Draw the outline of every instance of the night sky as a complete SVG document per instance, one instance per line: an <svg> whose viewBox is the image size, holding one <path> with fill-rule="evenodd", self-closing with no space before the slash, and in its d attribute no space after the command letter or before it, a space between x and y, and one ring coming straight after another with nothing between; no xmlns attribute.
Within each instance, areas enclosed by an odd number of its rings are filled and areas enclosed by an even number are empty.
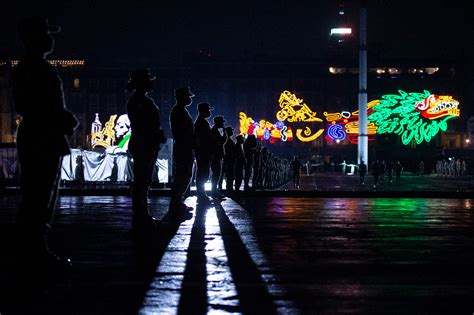
<svg viewBox="0 0 474 315"><path fill-rule="evenodd" d="M320 58L327 47L330 28L339 25L350 25L357 31L358 25L358 1L345 1L345 16L338 15L338 1L266 1L190 1L186 2L153 0L141 1L54 0L46 1L2 3L0 14L1 35L0 40L0 57L11 58L21 55L21 46L16 37L16 23L20 17L32 14L45 15L51 23L60 25L63 31L56 37L56 51L49 57L68 58L84 58L90 61L151 61L163 63L177 63L183 55L202 51L217 58L228 59L243 59L262 54L278 58ZM445 58L456 59L473 54L473 12L465 1L450 0L416 1L400 1L374 0L368 2L368 31L369 49L376 49L383 57Z"/></svg>

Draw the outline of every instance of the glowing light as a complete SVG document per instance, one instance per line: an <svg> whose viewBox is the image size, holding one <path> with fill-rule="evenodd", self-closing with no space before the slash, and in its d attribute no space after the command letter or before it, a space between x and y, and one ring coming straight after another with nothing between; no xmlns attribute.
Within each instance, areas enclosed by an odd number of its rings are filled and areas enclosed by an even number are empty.
<svg viewBox="0 0 474 315"><path fill-rule="evenodd" d="M330 32L330 35L347 35L352 33L352 29L350 28L332 28Z"/></svg>
<svg viewBox="0 0 474 315"><path fill-rule="evenodd" d="M51 60L47 60L47 62L54 66L59 67L67 68L68 67L73 67L84 66L85 64L85 60L79 60L75 59L71 60L57 59L53 59ZM11 60L10 63L13 66L17 66L19 62L19 60Z"/></svg>
<svg viewBox="0 0 474 315"><path fill-rule="evenodd" d="M346 132L344 130L343 126L339 124L333 124L328 127L327 134L332 140L339 141L337 142L345 140L346 136Z"/></svg>
<svg viewBox="0 0 474 315"><path fill-rule="evenodd" d="M316 133L312 134L312 130L308 127L306 127L304 131L304 133L302 129L297 129L296 131L296 135L299 140L303 142L308 142L313 141L319 137L324 131L324 129L319 129Z"/></svg>
<svg viewBox="0 0 474 315"><path fill-rule="evenodd" d="M450 96L443 96L433 95L426 90L421 93L408 93L402 90L398 90L399 94L390 94L382 96L379 104L373 108L374 112L368 117L368 121L376 124L378 134L390 133L394 133L401 136L402 143L408 145L413 139L418 145L424 141L428 142L441 131L447 131L447 121L452 118L459 117L460 113L458 108L459 102L455 100Z"/></svg>
<svg viewBox="0 0 474 315"><path fill-rule="evenodd" d="M240 130L241 134L246 135L250 134L254 135L259 139L268 141L273 144L278 141L292 141L293 139L292 129L288 127L282 122L278 120L274 125L270 122L265 120L255 121L250 117L249 117L243 112L239 112L240 124Z"/></svg>
<svg viewBox="0 0 474 315"><path fill-rule="evenodd" d="M333 125L338 124L345 129L341 131L346 134L347 140L351 143L356 144L358 143L359 121L358 123L359 110L351 112L347 111L332 113L325 112L323 113L327 121ZM367 125L368 140L371 141L375 140L374 136L375 136L377 129L374 123L369 122ZM373 113L373 107L379 105L379 100L375 100L367 103L367 114L368 116ZM329 132L330 127L329 125L327 134L326 139L330 141L336 141L338 137L334 138Z"/></svg>
<svg viewBox="0 0 474 315"><path fill-rule="evenodd" d="M279 121L298 122L322 122L322 119L316 117L317 113L312 111L307 104L303 102L303 99L298 99L295 94L288 91L285 91L281 93L279 100L279 105L281 108L281 110L277 112L276 116Z"/></svg>

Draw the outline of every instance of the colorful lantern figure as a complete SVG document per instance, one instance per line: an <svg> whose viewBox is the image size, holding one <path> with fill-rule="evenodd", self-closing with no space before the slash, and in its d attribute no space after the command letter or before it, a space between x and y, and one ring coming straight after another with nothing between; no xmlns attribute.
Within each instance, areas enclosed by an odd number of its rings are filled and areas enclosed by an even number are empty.
<svg viewBox="0 0 474 315"><path fill-rule="evenodd" d="M239 115L240 119L240 128L241 134L247 135L251 134L257 136L255 137L263 141L268 141L273 144L279 141L293 141L293 136L291 128L287 127L283 122L278 121L274 124L270 123L271 122L265 120L255 121L244 113L241 111Z"/></svg>
<svg viewBox="0 0 474 315"><path fill-rule="evenodd" d="M328 126L325 138L330 141L339 142L347 139L350 143L357 144L358 142L359 123L358 119L359 115L359 110L351 112L346 111L331 113L325 112L323 113L330 125ZM374 141L377 128L373 122L367 123L368 141ZM373 107L378 105L380 101L377 100L367 103L367 116L371 115L374 111Z"/></svg>
<svg viewBox="0 0 474 315"><path fill-rule="evenodd" d="M399 94L391 94L382 96L378 105L374 107L374 112L368 117L368 121L374 123L377 127L377 134L393 133L401 136L402 144L408 145L413 139L418 145L424 141L428 142L440 132L447 130L447 120L460 117L459 102L450 96L444 96L434 95L425 90L421 93L407 92L399 90Z"/></svg>
<svg viewBox="0 0 474 315"><path fill-rule="evenodd" d="M331 140L338 141L343 141L345 140L347 135L345 131L343 126L339 124L333 124L329 126L327 130L327 136L330 137Z"/></svg>
<svg viewBox="0 0 474 315"><path fill-rule="evenodd" d="M312 111L308 105L302 101L304 99L298 99L295 94L288 91L283 91L280 95L279 101L279 105L281 110L277 112L276 117L278 120L282 122L286 120L291 123L296 122L304 122L308 123L315 122L322 122L323 120L317 117L317 113ZM299 140L303 142L308 142L313 141L319 137L323 133L324 129L320 129L313 133L312 129L310 127L306 126L304 130L299 128L296 131L296 135Z"/></svg>

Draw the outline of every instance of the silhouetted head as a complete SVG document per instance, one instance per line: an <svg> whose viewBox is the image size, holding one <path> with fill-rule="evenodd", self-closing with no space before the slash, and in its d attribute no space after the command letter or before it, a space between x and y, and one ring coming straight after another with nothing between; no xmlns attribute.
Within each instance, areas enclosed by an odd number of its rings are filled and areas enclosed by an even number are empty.
<svg viewBox="0 0 474 315"><path fill-rule="evenodd" d="M213 109L208 103L202 102L204 103L199 103L197 106L198 111L200 116L207 118L211 116L211 110L213 110Z"/></svg>
<svg viewBox="0 0 474 315"><path fill-rule="evenodd" d="M18 33L27 53L44 57L53 51L54 47L54 40L51 34L60 32L61 28L57 26L53 27L49 26L48 21L46 18L38 16L33 16L21 20L18 25Z"/></svg>
<svg viewBox="0 0 474 315"><path fill-rule="evenodd" d="M189 87L182 87L180 88L175 89L175 97L177 101L177 104L188 106L192 103L192 97L196 96L191 92Z"/></svg>
<svg viewBox="0 0 474 315"><path fill-rule="evenodd" d="M234 134L234 128L233 128L229 126L228 127L224 127L226 128L224 129L226 134L230 137L231 136Z"/></svg>
<svg viewBox="0 0 474 315"><path fill-rule="evenodd" d="M226 121L223 116L216 116L213 118L214 124L217 128L223 128Z"/></svg>
<svg viewBox="0 0 474 315"><path fill-rule="evenodd" d="M236 136L236 140L237 144L243 144L244 140L243 134L242 136L241 134Z"/></svg>
<svg viewBox="0 0 474 315"><path fill-rule="evenodd" d="M293 158L293 160L296 160L294 161L298 160L298 156L294 155Z"/></svg>
<svg viewBox="0 0 474 315"><path fill-rule="evenodd" d="M245 140L246 146L247 146L251 148L255 148L257 144L256 137L256 136L252 134L253 135L248 135L247 139Z"/></svg>
<svg viewBox="0 0 474 315"><path fill-rule="evenodd" d="M153 82L156 78L156 76L152 75L149 70L149 69L144 68L146 69L139 69L134 71L130 73L130 78L127 84L127 90L131 92L135 90L137 90L145 92L149 92L153 90Z"/></svg>

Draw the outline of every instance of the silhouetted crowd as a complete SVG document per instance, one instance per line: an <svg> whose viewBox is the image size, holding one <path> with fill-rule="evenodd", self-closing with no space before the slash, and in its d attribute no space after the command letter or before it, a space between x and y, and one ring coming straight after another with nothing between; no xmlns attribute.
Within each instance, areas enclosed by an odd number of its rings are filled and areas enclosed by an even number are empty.
<svg viewBox="0 0 474 315"><path fill-rule="evenodd" d="M30 261L36 262L34 273L39 275L44 271L62 271L70 267L71 261L66 257L57 257L49 248L47 238L54 216L58 191L60 171L63 157L71 153L68 136L72 136L79 123L74 114L67 109L64 99L62 82L55 68L45 59L54 49L54 39L52 34L60 32L60 27L50 26L44 17L34 16L21 21L18 26L18 33L25 52L12 74L12 86L15 109L22 117L17 134L17 148L20 166L22 200L18 213L18 266L28 271ZM191 179L195 171L197 204L203 206L225 199L222 186L226 181L226 193L230 194L242 190L273 188L281 185L288 180L288 161L280 159L259 144L254 135L237 135L236 140L232 139L234 128L225 125L226 120L221 116L214 116L212 128L208 120L211 116L212 107L207 103L197 103L199 113L194 122L186 108L192 103L194 95L187 86L174 90L176 102L171 111L169 120L173 139L173 179L167 220L178 222L191 218L193 208L183 202L189 194ZM131 232L133 237L147 235L163 224L163 220L157 220L150 214L148 204L148 193L152 180L153 171L160 149L167 140L162 128L159 108L149 94L153 89L153 83L156 78L148 69L139 69L131 72L126 88L130 94L127 103L127 112L133 132L129 139L128 152L133 160L133 180L131 192L132 210ZM207 195L205 186L211 176L211 196Z"/></svg>

